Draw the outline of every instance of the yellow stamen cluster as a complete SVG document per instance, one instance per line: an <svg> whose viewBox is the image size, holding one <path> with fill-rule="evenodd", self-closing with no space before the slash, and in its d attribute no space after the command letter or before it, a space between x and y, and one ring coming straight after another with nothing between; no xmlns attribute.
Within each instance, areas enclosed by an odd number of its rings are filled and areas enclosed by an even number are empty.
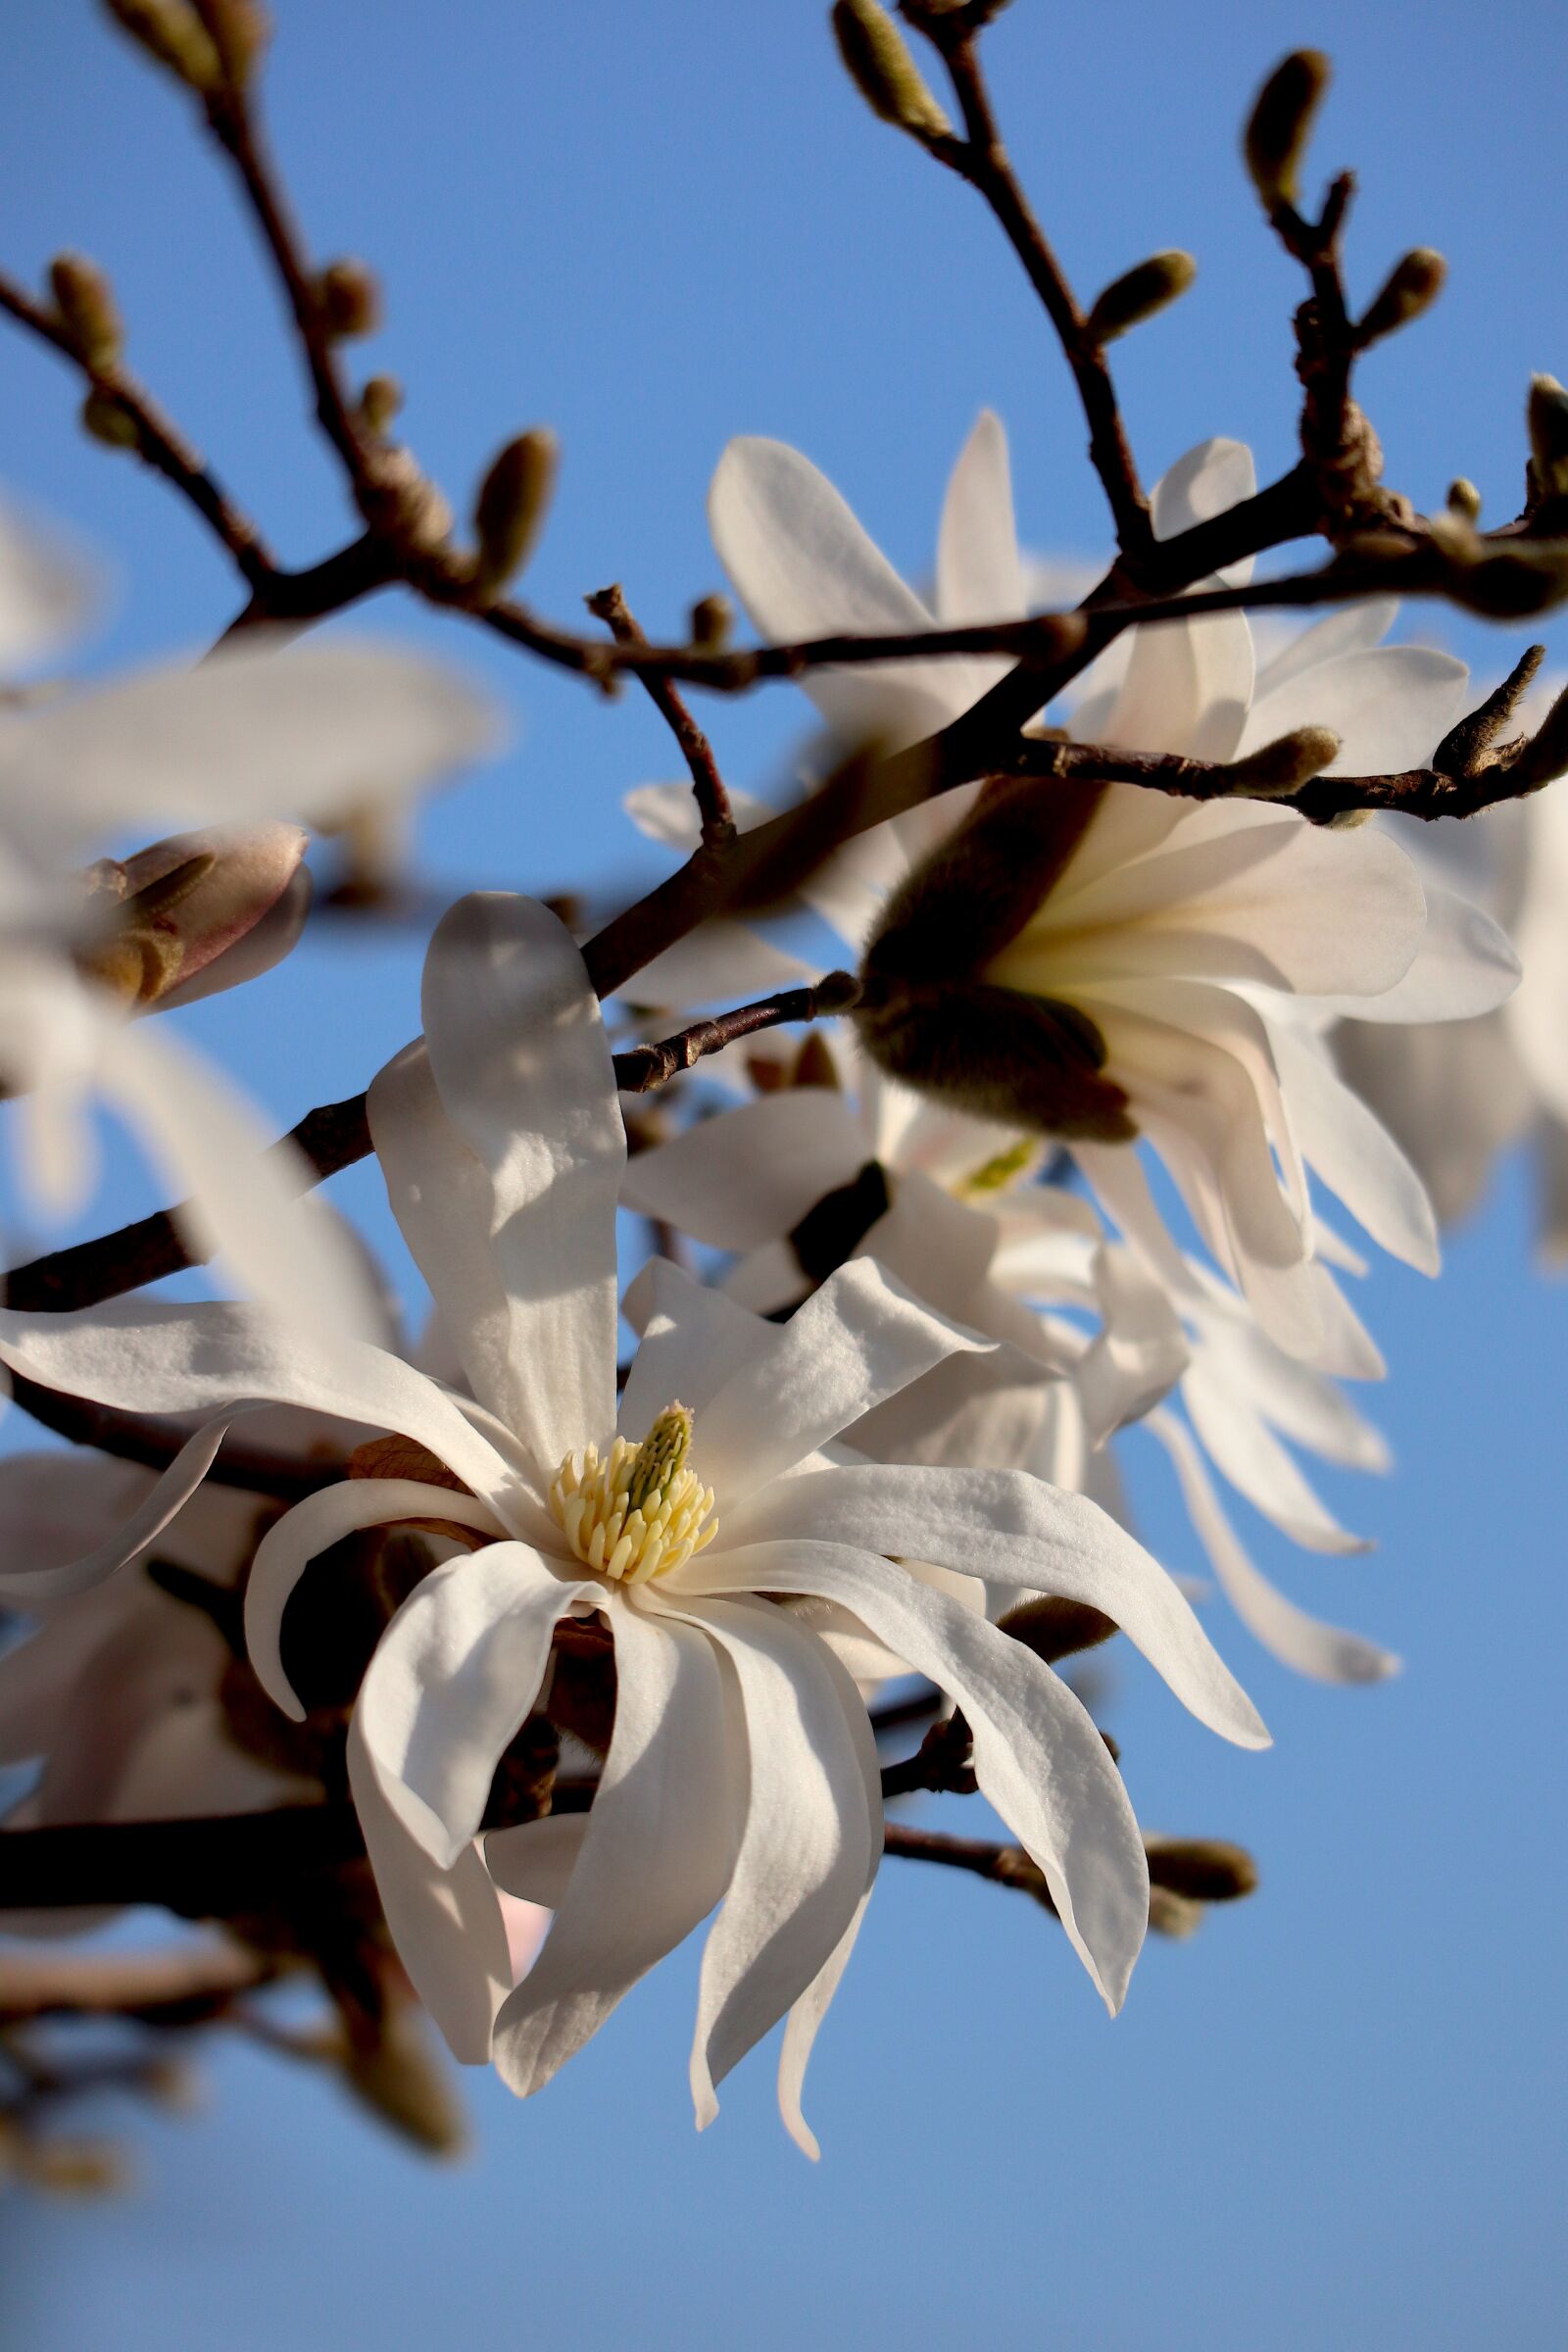
<svg viewBox="0 0 1568 2352"><path fill-rule="evenodd" d="M1033 1174L1045 1158L1045 1144L1039 1139L1023 1135L1013 1145L962 1176L953 1188L960 1199L984 1196L1007 1190L1023 1178Z"/></svg>
<svg viewBox="0 0 1568 2352"><path fill-rule="evenodd" d="M677 1402L661 1413L639 1446L617 1436L603 1461L595 1445L565 1458L551 1485L548 1504L577 1558L598 1573L629 1584L642 1583L682 1565L710 1543L716 1532L713 1490L702 1487L685 1462L692 1437L693 1414Z"/></svg>

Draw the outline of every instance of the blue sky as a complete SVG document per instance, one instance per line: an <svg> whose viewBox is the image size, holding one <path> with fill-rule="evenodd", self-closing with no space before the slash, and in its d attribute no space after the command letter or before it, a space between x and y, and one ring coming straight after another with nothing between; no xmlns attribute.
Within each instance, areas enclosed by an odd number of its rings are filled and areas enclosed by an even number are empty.
<svg viewBox="0 0 1568 2352"><path fill-rule="evenodd" d="M1262 1891L1181 1949L1152 1944L1112 2026L1047 1919L996 1888L890 1866L812 2069L822 2168L807 2167L777 2127L765 2055L742 2070L710 2133L693 2134L684 2083L694 1972L685 1954L645 1985L568 2074L526 2109L475 2079L476 2154L433 2172L373 2135L318 2085L249 2052L221 2057L202 2115L142 2130L142 2191L117 2207L0 2210L0 2330L16 2349L406 2346L484 2328L609 2346L961 2343L1218 2351L1560 2342L1565 1789L1561 1689L1568 1297L1531 1272L1525 1174L1509 1169L1437 1285L1380 1266L1363 1302L1392 1367L1375 1406L1398 1457L1392 1480L1335 1496L1381 1544L1369 1560L1304 1559L1241 1519L1292 1592L1400 1649L1405 1677L1376 1691L1327 1692L1293 1680L1218 1617L1215 1630L1277 1736L1261 1759L1219 1746L1127 1661L1109 1706L1140 1810L1160 1828L1240 1836L1260 1856ZM366 359L405 378L408 437L462 509L496 443L533 420L563 434L562 490L529 595L569 621L583 593L617 577L650 629L667 630L718 576L702 518L705 484L729 433L777 433L822 464L906 570L928 564L945 470L982 404L1007 418L1027 543L1091 555L1105 533L1065 374L1000 237L968 193L867 116L840 74L815 1L577 6L280 0L269 97L278 150L318 252L362 251L384 269L389 323ZM1149 476L1212 431L1251 440L1264 473L1289 461L1295 405L1288 321L1299 285L1259 222L1235 148L1250 91L1283 48L1310 40L1338 61L1314 166L1360 170L1349 277L1364 298L1406 245L1438 245L1453 272L1436 312L1368 361L1363 385L1396 482L1425 505L1468 472L1497 516L1517 504L1528 373L1568 367L1560 227L1568 195L1560 22L1544 5L1295 8L1121 0L1074 12L1019 0L989 43L1003 121L1043 215L1085 292L1158 246L1199 255L1195 292L1118 350L1129 423ZM0 261L24 274L77 245L111 269L131 325L131 358L294 561L325 553L347 522L245 225L176 96L105 32L88 0L20 0L0 35ZM617 813L626 786L673 771L655 714L634 695L613 705L388 599L358 621L443 646L490 681L514 715L515 749L426 812L419 865L435 886L616 887L658 870ZM0 474L110 552L121 593L90 662L202 644L237 601L223 564L161 488L80 439L69 380L48 356L0 338ZM262 988L198 1008L189 1030L233 1062L279 1123L358 1086L416 1026L417 942L321 937ZM731 778L763 783L803 716L787 690L710 713ZM1200 1565L1167 1488L1148 1479L1146 1532L1174 1567ZM1523 640L1421 615L1491 676ZM97 1216L116 1221L163 1195L120 1162ZM372 1176L362 1168L335 1189L384 1236Z"/></svg>

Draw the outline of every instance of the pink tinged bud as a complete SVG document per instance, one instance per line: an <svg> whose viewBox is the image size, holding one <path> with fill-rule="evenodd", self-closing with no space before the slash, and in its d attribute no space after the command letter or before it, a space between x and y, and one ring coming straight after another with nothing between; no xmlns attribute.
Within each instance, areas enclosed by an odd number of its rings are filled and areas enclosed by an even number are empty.
<svg viewBox="0 0 1568 2352"><path fill-rule="evenodd" d="M169 838L123 861L115 932L145 933L157 946L156 964L163 982L143 995L143 1003L167 1009L242 983L270 969L290 951L301 931L310 901L311 877L302 863L309 837L299 826L279 822L239 833L216 829Z"/></svg>

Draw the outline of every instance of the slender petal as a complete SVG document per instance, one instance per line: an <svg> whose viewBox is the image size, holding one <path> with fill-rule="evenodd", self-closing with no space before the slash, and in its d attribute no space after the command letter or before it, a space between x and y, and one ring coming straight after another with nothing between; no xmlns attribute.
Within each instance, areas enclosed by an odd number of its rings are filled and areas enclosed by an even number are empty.
<svg viewBox="0 0 1568 2352"><path fill-rule="evenodd" d="M589 2039L634 1984L692 1931L718 1899L731 1876L740 1834L744 1771L719 1656L707 1635L617 1594L611 1612L615 1643L617 1694L612 1740L581 1850L539 1960L499 2012L494 2039L494 2059L504 2082L521 2097L538 2089Z"/></svg>
<svg viewBox="0 0 1568 2352"><path fill-rule="evenodd" d="M756 1544L841 1543L862 1552L932 1560L983 1580L1081 1601L1113 1619L1200 1722L1244 1747L1266 1747L1270 1739L1255 1710L1218 1655L1172 1579L1135 1539L1087 1497L1058 1492L1019 1470L855 1465L805 1472L755 1497L749 1509L727 1515L719 1544L674 1573L670 1587L681 1592L728 1569L732 1549L745 1558Z"/></svg>
<svg viewBox="0 0 1568 2352"><path fill-rule="evenodd" d="M472 894L448 911L435 933L425 963L423 1005L431 1067L449 1118L487 1171L494 1195L488 1228L498 1280L512 1302L508 1395L486 1398L533 1453L545 1479L571 1447L603 1441L614 1424L617 1309L613 1212L626 1158L613 1067L595 993L571 936L548 908L509 894Z"/></svg>
<svg viewBox="0 0 1568 2352"><path fill-rule="evenodd" d="M307 1713L289 1682L281 1657L281 1631L287 1603L309 1562L354 1532L409 1519L439 1519L500 1539L507 1532L489 1505L472 1496L410 1479L353 1479L331 1485L300 1501L268 1531L256 1552L245 1589L246 1647L261 1686L284 1713L301 1722Z"/></svg>
<svg viewBox="0 0 1568 2352"><path fill-rule="evenodd" d="M790 1088L697 1123L629 1160L621 1193L623 1205L668 1221L697 1241L725 1250L748 1250L790 1231L822 1197L851 1181L869 1154L864 1133L854 1105L842 1096L819 1088Z"/></svg>
<svg viewBox="0 0 1568 2352"><path fill-rule="evenodd" d="M208 1421L188 1439L141 1503L113 1535L74 1559L57 1563L37 1563L0 1575L0 1597L23 1607L29 1606L29 1590L45 1592L52 1601L80 1593L101 1583L137 1556L161 1535L200 1484L217 1453L232 1419L243 1406L233 1403L218 1417ZM5 1348L0 1351L15 1370L24 1368Z"/></svg>
<svg viewBox="0 0 1568 2352"><path fill-rule="evenodd" d="M605 1589L597 1580L576 1578L524 1544L507 1542L453 1559L421 1580L383 1633L362 1686L357 1714L364 1745L391 1808L440 1867L448 1870L478 1831L498 1762L539 1697L556 1626L563 1618L602 1600Z"/></svg>
<svg viewBox="0 0 1568 2352"><path fill-rule="evenodd" d="M679 1573L681 1597L699 1591L816 1592L849 1608L915 1672L924 1673L951 1692L973 1728L977 1784L1046 1876L1067 1935L1112 2013L1119 2007L1148 1924L1148 1875L1142 1842L1123 1785L1091 1719L1063 1683L1024 1647L948 1595L925 1586L901 1567L839 1544L788 1540L708 1551Z"/></svg>
<svg viewBox="0 0 1568 2352"><path fill-rule="evenodd" d="M1326 726L1341 737L1342 747L1328 773L1394 773L1427 765L1440 741L1461 713L1468 672L1463 662L1428 647L1394 646L1355 652L1298 672L1253 702L1239 748L1242 756L1301 726Z"/></svg>

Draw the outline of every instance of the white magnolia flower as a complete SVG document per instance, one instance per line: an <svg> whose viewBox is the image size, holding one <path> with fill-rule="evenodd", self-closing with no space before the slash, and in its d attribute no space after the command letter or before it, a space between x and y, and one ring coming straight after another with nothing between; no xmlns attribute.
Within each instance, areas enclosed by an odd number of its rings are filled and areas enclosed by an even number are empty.
<svg viewBox="0 0 1568 2352"><path fill-rule="evenodd" d="M264 1155L271 1138L261 1120L211 1065L131 1016L132 1004L88 977L108 898L89 899L76 869L112 837L134 828L143 838L169 824L274 827L285 816L323 822L371 798L401 799L487 747L495 732L489 708L451 670L384 648L342 642L281 649L262 642L192 666L158 667L106 685L0 701L0 1088L16 1097L24 1171L39 1203L61 1214L80 1203L93 1173L84 1107L95 1093L128 1121L190 1206L186 1217L203 1251L217 1250L255 1295L321 1329L366 1315L351 1264L280 1157ZM0 661L37 658L86 600L68 561L0 515ZM227 898L255 898L254 876L228 874ZM193 963L184 996L204 993ZM231 977L250 969L238 948Z"/></svg>
<svg viewBox="0 0 1568 2352"><path fill-rule="evenodd" d="M824 1450L864 1414L954 1352L985 1344L920 1305L865 1261L844 1269L786 1326L772 1326L659 1263L641 1277L628 1309L644 1333L616 1417L614 1216L625 1152L612 1062L580 956L553 915L521 899L469 898L446 916L431 945L423 995L425 1035L375 1081L371 1121L393 1202L477 1403L368 1346L323 1365L242 1306L123 1303L90 1315L0 1319L4 1359L54 1385L153 1409L232 1413L241 1396L327 1407L396 1431L432 1452L467 1492L415 1480L353 1479L297 1504L263 1542L246 1596L253 1662L281 1704L294 1705L276 1649L281 1608L305 1563L353 1529L429 1517L471 1530L478 1547L424 1580L388 1626L366 1677L350 1737L350 1774L388 1917L407 1965L460 2056L494 2060L519 2093L545 2082L643 1973L720 1904L706 1947L691 2077L700 2122L712 2115L716 2081L787 2011L780 2097L796 2136L805 2059L855 1935L881 1847L880 1788L865 1709L833 1644L839 1634L942 1682L973 1725L978 1782L1046 1875L1068 1936L1111 2008L1119 2005L1148 1919L1147 1862L1125 1790L1089 1717L1052 1672L916 1560L952 1564L968 1579L1075 1596L1110 1614L1199 1718L1245 1746L1267 1736L1169 1577L1095 1506L1021 1474L832 1462ZM615 1645L614 1728L587 1827L548 1820L489 1838L495 1880L557 1912L538 1963L514 1990L491 1886L475 1843L498 1761L541 1696L558 1624L598 1618Z"/></svg>
<svg viewBox="0 0 1568 2352"><path fill-rule="evenodd" d="M1453 1222L1476 1205L1497 1153L1528 1137L1536 1150L1543 1247L1555 1263L1568 1256L1568 802L1559 784L1524 800L1503 804L1475 818L1426 825L1388 820L1423 873L1479 905L1510 934L1524 972L1518 991L1504 1004L1468 1021L1396 1029L1364 1020L1347 1022L1336 1034L1333 1047L1342 1072L1397 1139L1424 1180L1442 1222ZM1544 714L1526 707L1525 725Z"/></svg>
<svg viewBox="0 0 1568 2352"><path fill-rule="evenodd" d="M1309 1164L1385 1248L1429 1270L1437 1263L1434 1225L1418 1180L1396 1146L1335 1073L1315 1032L1337 1009L1379 1002L1400 1020L1460 1017L1498 1003L1518 969L1497 929L1457 897L1424 889L1409 861L1377 831L1327 834L1257 803L1188 804L1127 785L1084 799L1085 829L1031 918L1015 929L978 976L1032 1002L1044 995L1088 1016L1107 1054L1103 1075L1125 1099L1131 1122L1163 1157L1204 1241L1283 1347L1332 1369L1339 1317L1328 1298L1305 1172ZM1459 712L1464 666L1424 647L1381 647L1389 607L1339 612L1292 643L1258 674L1244 614L1135 630L1091 672L1073 726L1087 739L1226 760L1308 722L1332 727L1344 741L1335 768L1386 770L1419 763ZM751 615L764 637L925 626L930 618L817 470L783 444L741 440L724 454L710 502L716 545ZM936 602L942 619L1004 617L1022 610L1004 446L997 420L983 416L959 460L943 514ZM841 738L909 743L966 710L1005 664L930 662L810 674L803 683ZM951 794L854 842L802 894L859 955L913 866L975 802ZM676 1004L746 996L809 969L731 924L714 924L639 975L638 998ZM1073 1157L1125 1235L1168 1280L1178 1262L1134 1150L1068 1132ZM1191 453L1155 487L1154 530L1168 537L1250 493L1251 459L1237 443L1213 442ZM630 804L644 829L686 840L689 801L653 787ZM960 1010L951 1003L954 1057L972 1091Z"/></svg>
<svg viewBox="0 0 1568 2352"><path fill-rule="evenodd" d="M1171 1454L1197 1529L1229 1599L1261 1642L1296 1669L1331 1681L1372 1681L1394 1669L1388 1652L1296 1609L1249 1562L1209 1483L1201 1452L1276 1526L1308 1549L1342 1552L1366 1548L1335 1521L1281 1440L1289 1438L1336 1464L1385 1468L1384 1442L1327 1376L1275 1348L1242 1299L1190 1257L1168 1291L1124 1249L1110 1248L1090 1204L1057 1186L1033 1182L1044 1149L1032 1140L929 1102L846 1054L846 1087L787 1086L689 1127L628 1161L623 1203L736 1257L722 1288L763 1313L798 1303L821 1275L823 1249L872 1257L947 1316L1006 1345L994 1355L955 1354L847 1433L855 1447L880 1460L1025 1468L1060 1487L1094 1493L1103 1445L1126 1425L1141 1421ZM1336 1353L1364 1378L1382 1373L1381 1358L1333 1286L1339 1313ZM1158 1404L1177 1384L1191 1428ZM1020 1379L1020 1357L1038 1370Z"/></svg>

